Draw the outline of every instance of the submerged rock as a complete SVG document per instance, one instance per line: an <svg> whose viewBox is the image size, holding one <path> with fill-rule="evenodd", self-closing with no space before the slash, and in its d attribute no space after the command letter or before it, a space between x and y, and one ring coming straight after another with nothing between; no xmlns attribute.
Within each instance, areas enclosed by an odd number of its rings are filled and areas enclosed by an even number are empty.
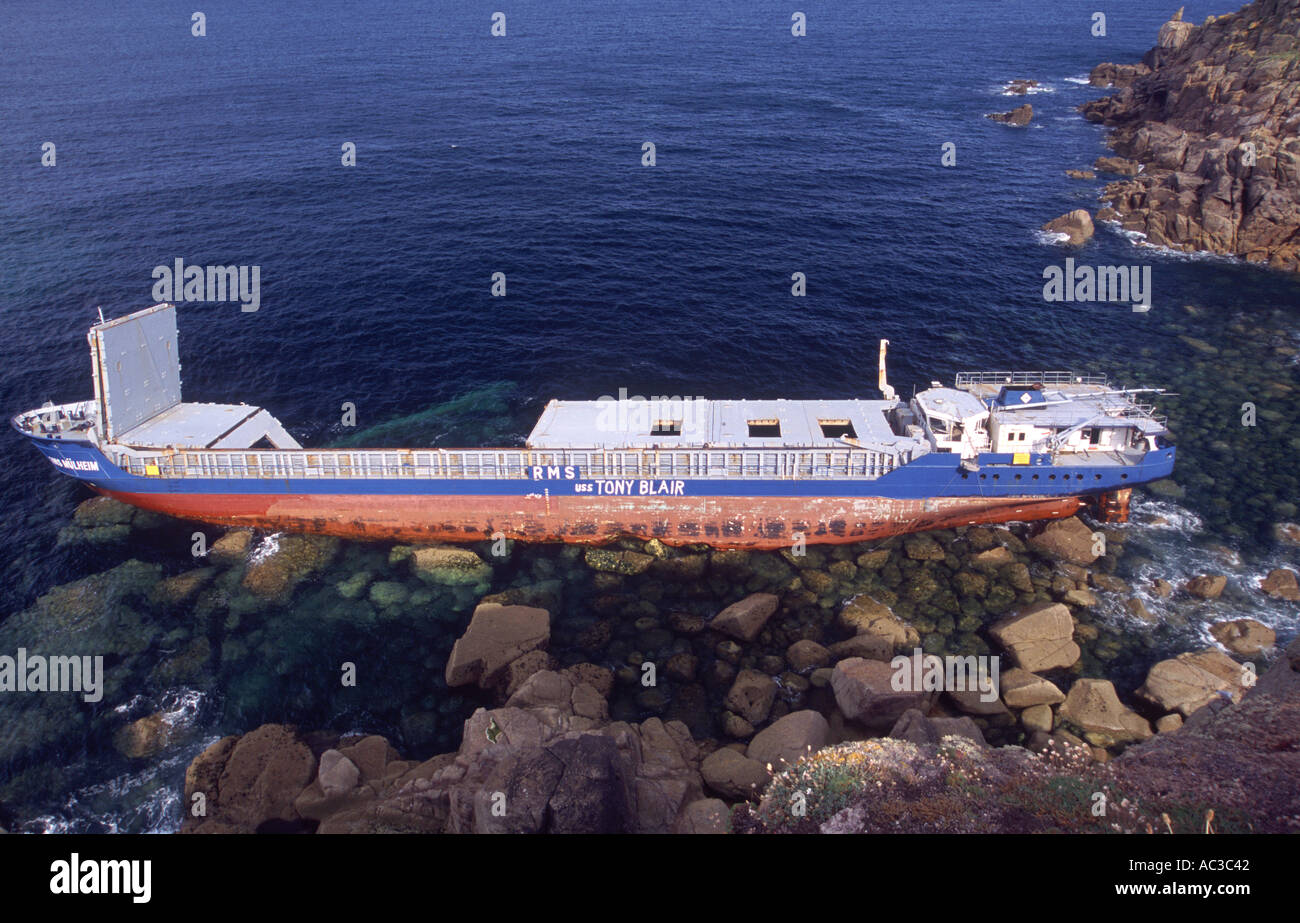
<svg viewBox="0 0 1300 923"><path fill-rule="evenodd" d="M486 589L492 578L492 568L470 549L453 546L414 547L410 556L413 574L428 583L445 586L469 586L477 588L477 593Z"/></svg>
<svg viewBox="0 0 1300 923"><path fill-rule="evenodd" d="M339 539L329 536L307 535L280 535L267 540L268 544L274 541L274 548L253 555L244 574L242 585L256 597L284 602L302 581L325 569L332 563L340 545Z"/></svg>
<svg viewBox="0 0 1300 923"><path fill-rule="evenodd" d="M775 612L780 599L772 593L755 593L727 607L717 614L708 626L742 641L751 642L759 635L767 621Z"/></svg>

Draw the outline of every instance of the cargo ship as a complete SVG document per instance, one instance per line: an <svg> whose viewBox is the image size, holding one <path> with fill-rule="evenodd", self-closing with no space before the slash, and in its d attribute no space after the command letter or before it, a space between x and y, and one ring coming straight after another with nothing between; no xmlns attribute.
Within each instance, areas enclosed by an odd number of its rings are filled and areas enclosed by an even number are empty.
<svg viewBox="0 0 1300 923"><path fill-rule="evenodd" d="M600 544L628 536L672 544L754 549L855 542L926 529L1066 517L1089 506L1100 521L1125 521L1132 487L1171 475L1176 451L1165 423L1139 396L1158 390L1113 388L1105 377L1067 372L962 372L950 388L936 382L903 401L887 382L886 340L880 341L877 400L642 400L550 401L522 447L371 449L304 448L260 406L182 402L176 306L160 304L89 328L94 398L20 413L11 422L58 470L106 496L149 510L217 525L409 542L470 542L499 538Z"/></svg>

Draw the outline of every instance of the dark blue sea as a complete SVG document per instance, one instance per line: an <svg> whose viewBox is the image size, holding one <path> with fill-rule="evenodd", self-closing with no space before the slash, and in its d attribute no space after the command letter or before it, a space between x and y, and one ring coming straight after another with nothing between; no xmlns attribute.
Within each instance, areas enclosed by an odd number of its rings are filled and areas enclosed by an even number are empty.
<svg viewBox="0 0 1300 923"><path fill-rule="evenodd" d="M1066 252L1036 233L1042 223L1076 207L1095 209L1102 184L1065 177L1106 152L1104 128L1084 122L1075 107L1105 92L1085 85L1096 63L1138 61L1172 10L1135 1L1109 5L1106 37L1091 35L1093 4L1036 0L842 3L513 1L502 38L490 35L493 3L398 2L206 5L206 37L191 36L192 4L146 0L125 4L7 0L0 13L0 408L7 414L91 395L86 327L154 303L152 268L173 263L259 265L261 309L244 313L236 303L183 303L179 315L185 399L265 405L307 446L349 439L340 406L353 402L361 430L398 421L402 441L443 445L521 442L548 398L590 399L616 393L742 397L874 397L877 340L890 339L891 382L903 393L969 368L1094 370L1178 392L1161 403L1181 444L1178 495L1143 499L1153 566L1173 581L1229 561L1242 585L1297 555L1272 540L1273 524L1297 518L1300 281L1226 259L1155 251L1105 227L1081 251ZM173 783L198 745L261 720L336 720L327 707L297 711L276 686L250 707L203 706L191 746L146 769L64 743L50 751L78 769L57 780L16 786L13 757L0 796L15 823L41 816L34 829L174 829L180 806L164 795L104 798L152 775ZM52 587L103 570L121 559L56 541L85 493L11 433L2 439L0 613L19 613ZM1153 307L1045 302L1042 271L1069 255L1089 263L1152 267ZM1224 607L1294 632L1295 613L1250 601ZM1029 101L1036 113L1029 128L1009 128L983 117ZM1234 4L1195 0L1185 18L1230 12ZM1037 79L1041 90L1022 97L1002 94L1011 78ZM792 9L807 13L807 36L791 36ZM1240 425L1244 401L1261 409L1257 427ZM42 166L43 143L55 142L56 166ZM792 274L806 275L806 296L792 296ZM356 166L341 165L344 143L356 144ZM490 294L496 272L507 277L505 298ZM946 142L956 144L956 166L940 165ZM642 165L644 142L655 144L655 166Z"/></svg>

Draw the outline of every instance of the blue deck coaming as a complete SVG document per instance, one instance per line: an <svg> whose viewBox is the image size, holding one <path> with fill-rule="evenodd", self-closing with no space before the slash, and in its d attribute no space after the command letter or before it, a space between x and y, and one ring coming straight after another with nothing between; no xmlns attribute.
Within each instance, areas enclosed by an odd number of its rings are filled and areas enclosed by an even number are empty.
<svg viewBox="0 0 1300 923"><path fill-rule="evenodd" d="M99 489L128 493L168 494L293 495L343 495L510 496L583 494L587 496L708 497L873 498L911 500L950 497L1047 498L1109 492L1170 476L1177 449L1169 447L1151 451L1136 465L1051 465L1047 455L1032 456L1030 464L1010 464L1012 456L982 455L978 472L963 472L956 454L930 453L875 479L826 478L774 479L744 478L647 478L643 477L554 479L386 478L173 478L134 476L115 466L98 448L88 443L26 435L60 471ZM622 492L606 492L600 484L626 485ZM654 485L649 493L641 490L643 481ZM590 490L579 491L576 485L590 485Z"/></svg>

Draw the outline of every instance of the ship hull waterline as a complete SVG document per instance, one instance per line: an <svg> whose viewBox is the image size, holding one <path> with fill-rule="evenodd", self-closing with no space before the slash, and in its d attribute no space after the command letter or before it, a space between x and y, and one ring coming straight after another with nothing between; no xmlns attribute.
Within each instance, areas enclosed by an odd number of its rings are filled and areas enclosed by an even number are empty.
<svg viewBox="0 0 1300 923"><path fill-rule="evenodd" d="M727 549L776 549L789 547L801 538L808 544L845 544L934 529L1069 517L1091 505L1105 522L1126 520L1130 489L1101 494L1047 497L956 497L923 499L771 497L730 497L645 499L550 496L522 498L440 495L136 493L95 486L98 493L141 508L214 525L334 536L358 540L468 543L502 536L512 540L600 545L625 537L656 539L673 546L700 544Z"/></svg>

